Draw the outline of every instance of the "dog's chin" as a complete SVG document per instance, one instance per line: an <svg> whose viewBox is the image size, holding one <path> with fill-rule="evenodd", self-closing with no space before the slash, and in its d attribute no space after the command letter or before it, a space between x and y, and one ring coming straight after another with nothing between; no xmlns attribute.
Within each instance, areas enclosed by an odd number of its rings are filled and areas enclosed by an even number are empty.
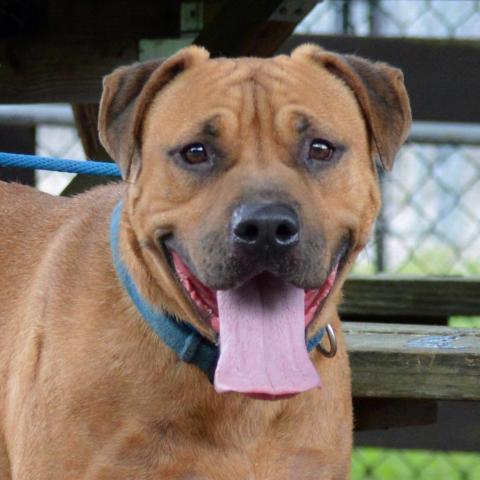
<svg viewBox="0 0 480 480"><path fill-rule="evenodd" d="M219 333L220 327L217 294L220 290L213 289L201 282L188 266L186 262L179 253L167 247L165 249L168 257L171 270L184 292L196 309L201 320L207 323L215 332ZM323 282L318 288L310 289L304 289L305 297L304 315L305 319L305 328L320 314L335 285L340 272L345 262L346 254L338 254ZM274 284L275 274L265 271L243 282L239 282L238 288L250 282L257 286Z"/></svg>

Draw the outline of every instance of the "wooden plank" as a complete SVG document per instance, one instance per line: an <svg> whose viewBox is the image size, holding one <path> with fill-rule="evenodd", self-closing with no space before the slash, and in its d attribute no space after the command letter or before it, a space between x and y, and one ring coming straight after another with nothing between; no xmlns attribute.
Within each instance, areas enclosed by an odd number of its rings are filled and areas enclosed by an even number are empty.
<svg viewBox="0 0 480 480"><path fill-rule="evenodd" d="M352 53L376 60L384 61L400 67L404 71L406 85L411 99L414 120L423 120L461 122L480 122L480 112L477 93L480 82L480 72L479 63L480 45L478 41L440 40L433 39L360 37L305 35L294 35L280 48L280 52L289 52L298 45L306 42L318 44L329 50L337 51L341 53Z"/></svg>
<svg viewBox="0 0 480 480"><path fill-rule="evenodd" d="M91 103L98 102L101 94L101 80L104 75L109 73L117 66L131 62L138 57L138 42L134 40L57 42L35 42L23 40L3 42L0 46L0 103L47 103L51 102L82 103Z"/></svg>
<svg viewBox="0 0 480 480"><path fill-rule="evenodd" d="M357 446L371 446L401 449L407 448L448 451L467 451L478 452L480 444L480 403L465 401L438 401L433 409L437 412L437 420L428 425L420 425L403 428L399 425L387 430L379 425L378 430L356 431L354 443ZM405 411L406 415L410 413L416 415L414 411ZM369 413L364 411L357 411L356 415L364 413ZM395 404L400 407L400 414L404 406ZM370 414L375 417L375 410ZM426 415L430 414L426 411Z"/></svg>
<svg viewBox="0 0 480 480"><path fill-rule="evenodd" d="M480 277L416 276L382 275L369 276L353 276L348 279L344 288L344 300L339 309L342 316L363 315L366 319L370 316L397 317L446 317L454 315L480 315Z"/></svg>
<svg viewBox="0 0 480 480"><path fill-rule="evenodd" d="M297 2L293 12L289 11L291 2L276 0L244 0L240 1L228 0L194 41L195 44L203 45L211 52L212 56L271 56L291 34L299 21L305 17L318 2L307 0Z"/></svg>
<svg viewBox="0 0 480 480"><path fill-rule="evenodd" d="M51 38L76 38L89 39L93 38L118 41L128 39L171 37L178 36L180 31L180 2L176 0L100 0L83 0L79 1L63 0L49 0L47 12L47 27L46 34Z"/></svg>
<svg viewBox="0 0 480 480"><path fill-rule="evenodd" d="M444 327L420 326L345 322L344 326L352 370L352 384L354 397L374 397L426 399L480 400L480 330L456 329Z"/></svg>

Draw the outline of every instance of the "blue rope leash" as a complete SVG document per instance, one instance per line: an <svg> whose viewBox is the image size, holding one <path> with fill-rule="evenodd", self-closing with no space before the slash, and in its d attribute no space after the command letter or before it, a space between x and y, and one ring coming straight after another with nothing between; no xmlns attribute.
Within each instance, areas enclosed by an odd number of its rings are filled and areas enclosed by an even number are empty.
<svg viewBox="0 0 480 480"><path fill-rule="evenodd" d="M89 175L106 176L120 177L121 173L117 165L113 163L90 161L80 161L64 159L58 159L33 155L6 153L0 152L0 167L6 167L23 168L73 173Z"/></svg>

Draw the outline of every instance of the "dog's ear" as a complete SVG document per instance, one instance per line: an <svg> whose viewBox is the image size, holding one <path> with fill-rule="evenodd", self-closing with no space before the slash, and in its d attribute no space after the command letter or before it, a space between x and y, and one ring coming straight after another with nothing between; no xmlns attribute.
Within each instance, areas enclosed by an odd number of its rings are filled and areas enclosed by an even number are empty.
<svg viewBox="0 0 480 480"><path fill-rule="evenodd" d="M407 137L412 120L409 99L405 88L402 71L384 63L371 61L352 55L341 55L326 51L315 45L303 45L292 51L292 58L308 58L322 65L333 74L342 79L355 95L364 116L372 143L373 150L383 166L387 170L391 170L396 153Z"/></svg>
<svg viewBox="0 0 480 480"><path fill-rule="evenodd" d="M119 165L124 179L137 174L140 166L140 138L142 123L147 109L153 98L164 86L189 67L209 58L209 54L203 47L191 46L181 50L175 55L166 60L157 60L120 67L104 78L102 95L100 105L98 129L100 140L109 154Z"/></svg>

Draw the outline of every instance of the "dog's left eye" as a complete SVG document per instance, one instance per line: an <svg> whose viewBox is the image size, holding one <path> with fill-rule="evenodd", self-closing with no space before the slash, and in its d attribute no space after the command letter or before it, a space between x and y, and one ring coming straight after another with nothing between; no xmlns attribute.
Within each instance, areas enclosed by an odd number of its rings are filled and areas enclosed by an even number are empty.
<svg viewBox="0 0 480 480"><path fill-rule="evenodd" d="M323 161L327 161L331 160L335 152L335 147L329 142L325 140L321 139L314 139L310 145L309 154L309 158L314 160Z"/></svg>
<svg viewBox="0 0 480 480"><path fill-rule="evenodd" d="M182 158L186 163L191 164L199 164L208 161L208 155L205 147L200 143L193 143L195 144L190 144L185 147L181 150L181 154Z"/></svg>

